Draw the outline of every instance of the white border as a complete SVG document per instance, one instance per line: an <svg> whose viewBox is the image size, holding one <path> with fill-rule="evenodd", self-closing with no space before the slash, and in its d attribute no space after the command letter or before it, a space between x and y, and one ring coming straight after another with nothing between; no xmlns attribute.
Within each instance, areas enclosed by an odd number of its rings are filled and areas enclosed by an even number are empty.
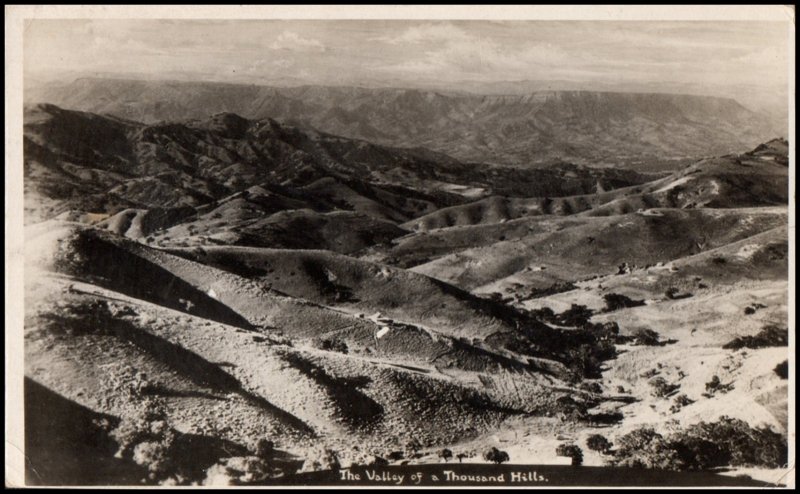
<svg viewBox="0 0 800 494"><path fill-rule="evenodd" d="M22 217L22 37L25 19L112 18L141 19L315 19L494 20L574 20L628 21L780 21L789 23L789 140L790 144L789 263L789 278L790 376L795 377L796 363L794 359L795 337L795 253L796 249L795 184L795 45L794 7L786 5L752 6L737 5L661 6L578 5L566 6L460 6L456 5L310 6L275 5L271 6L105 6L62 5L58 6L5 6L6 139L5 196L5 308L6 371L5 476L7 486L24 486L22 359L23 289L24 231ZM789 420L790 464L795 465L795 390L790 380L789 393Z"/></svg>

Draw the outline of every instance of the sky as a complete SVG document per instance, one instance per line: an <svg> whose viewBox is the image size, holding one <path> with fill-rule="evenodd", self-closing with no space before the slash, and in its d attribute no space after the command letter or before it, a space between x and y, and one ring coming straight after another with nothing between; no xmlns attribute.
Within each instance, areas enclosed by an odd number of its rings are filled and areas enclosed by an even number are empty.
<svg viewBox="0 0 800 494"><path fill-rule="evenodd" d="M660 84L666 82L700 85L752 85L766 87L787 84L788 42L787 23L734 21L723 22L601 21L443 21L357 20L353 21L197 20L63 20L34 19L26 21L23 44L25 77L46 78L68 74L264 83L281 79L295 79L311 84L379 84L412 87L425 81L457 86L458 81L492 82L530 80L562 80L587 82Z"/></svg>

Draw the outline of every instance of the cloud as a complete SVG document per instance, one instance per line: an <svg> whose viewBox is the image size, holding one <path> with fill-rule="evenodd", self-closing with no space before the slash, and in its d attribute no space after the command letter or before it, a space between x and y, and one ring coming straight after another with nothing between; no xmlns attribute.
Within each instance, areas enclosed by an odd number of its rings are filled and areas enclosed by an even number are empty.
<svg viewBox="0 0 800 494"><path fill-rule="evenodd" d="M395 45L404 44L418 44L428 42L445 42L466 41L474 38L465 31L451 24L445 23L439 24L427 24L410 27L398 35L392 36L386 36L374 38L376 40Z"/></svg>
<svg viewBox="0 0 800 494"><path fill-rule="evenodd" d="M278 36L278 37L270 46L271 49L276 50L285 50L305 52L316 52L320 53L326 51L325 46L318 40L310 38L305 38L300 36L296 33L289 31L285 31Z"/></svg>

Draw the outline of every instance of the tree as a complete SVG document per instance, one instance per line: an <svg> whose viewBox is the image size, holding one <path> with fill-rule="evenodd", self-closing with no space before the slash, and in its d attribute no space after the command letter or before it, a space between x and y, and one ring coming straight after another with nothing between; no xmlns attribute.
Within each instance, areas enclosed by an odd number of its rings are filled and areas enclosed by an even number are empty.
<svg viewBox="0 0 800 494"><path fill-rule="evenodd" d="M453 455L452 451L446 448L443 449L439 451L438 452L438 457L444 459L446 463L447 462L453 457Z"/></svg>
<svg viewBox="0 0 800 494"><path fill-rule="evenodd" d="M659 376L651 380L649 383L653 388L653 395L660 398L669 396L680 388L679 384L668 383L663 377Z"/></svg>
<svg viewBox="0 0 800 494"><path fill-rule="evenodd" d="M255 456L264 459L268 459L272 457L274 452L274 442L265 438L261 438L257 440L252 449Z"/></svg>
<svg viewBox="0 0 800 494"><path fill-rule="evenodd" d="M660 345L660 338L659 334L655 331L647 328L640 328L633 333L633 340L635 345L649 346L656 346Z"/></svg>
<svg viewBox="0 0 800 494"><path fill-rule="evenodd" d="M583 454L581 448L574 444L569 444L565 443L558 446L556 450L556 456L570 457L572 460L572 466L578 466L582 465L583 459Z"/></svg>
<svg viewBox="0 0 800 494"><path fill-rule="evenodd" d="M613 462L617 466L640 468L650 468L670 470L680 470L684 469L685 464L672 446L670 442L652 428L642 427L622 436L617 439L617 448Z"/></svg>
<svg viewBox="0 0 800 494"><path fill-rule="evenodd" d="M777 365L774 369L774 372L782 379L788 379L788 361L786 360Z"/></svg>
<svg viewBox="0 0 800 494"><path fill-rule="evenodd" d="M597 451L604 454L608 454L612 446L611 442L603 436L599 434L593 434L587 438L586 444L589 449L593 451Z"/></svg>
<svg viewBox="0 0 800 494"><path fill-rule="evenodd" d="M484 453L483 458L488 461L492 462L499 465L504 462L509 462L510 458L507 452L500 450L493 446L491 449Z"/></svg>
<svg viewBox="0 0 800 494"><path fill-rule="evenodd" d="M572 304L570 308L557 316L558 321L565 326L582 327L588 323L594 312L585 305Z"/></svg>
<svg viewBox="0 0 800 494"><path fill-rule="evenodd" d="M612 293L604 294L604 298L606 305L605 312L610 312L625 308L641 306L645 305L644 300L635 300L622 294Z"/></svg>

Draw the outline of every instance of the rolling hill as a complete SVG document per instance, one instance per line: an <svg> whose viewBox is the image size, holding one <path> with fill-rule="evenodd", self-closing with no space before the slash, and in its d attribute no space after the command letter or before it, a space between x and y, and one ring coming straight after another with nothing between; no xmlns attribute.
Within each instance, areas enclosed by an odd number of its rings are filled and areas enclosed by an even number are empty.
<svg viewBox="0 0 800 494"><path fill-rule="evenodd" d="M393 219L406 219L493 192L516 195L544 194L565 195L590 192L598 186L613 188L644 182L649 177L633 172L580 168L568 165L551 170L520 170L504 167L467 165L441 154L426 151L390 148L280 124L273 120L252 121L229 113L212 115L208 119L150 125L62 109L51 104L27 107L24 131L26 194L42 203L28 202L28 216L47 219L72 209L111 215L127 209L202 207L258 185L300 201L321 212L337 209L356 210L386 218L387 208L396 210ZM299 202L285 204L296 209Z"/></svg>
<svg viewBox="0 0 800 494"><path fill-rule="evenodd" d="M789 317L789 144L781 138L750 145L758 118L729 100L686 96L549 92L514 96L453 95L424 91L261 87L81 80L60 95L63 105L90 106L94 113L41 104L25 108L25 347L26 424L29 479L37 484L125 482L163 484L254 483L303 471L362 465L440 462L446 448L464 462L480 462L489 447L501 448L521 463L551 463L560 444L583 445L595 433L621 445L625 434L646 426L663 435L734 417L784 443L788 429L788 383L778 370L789 354L786 346L731 348L734 337L756 342L761 331L785 334ZM672 164L668 172L648 174L624 169L625 159L648 163L650 154ZM599 466L614 455L586 449L586 463ZM569 162L553 156L584 156L588 163ZM549 167L528 166L528 154Z"/></svg>

